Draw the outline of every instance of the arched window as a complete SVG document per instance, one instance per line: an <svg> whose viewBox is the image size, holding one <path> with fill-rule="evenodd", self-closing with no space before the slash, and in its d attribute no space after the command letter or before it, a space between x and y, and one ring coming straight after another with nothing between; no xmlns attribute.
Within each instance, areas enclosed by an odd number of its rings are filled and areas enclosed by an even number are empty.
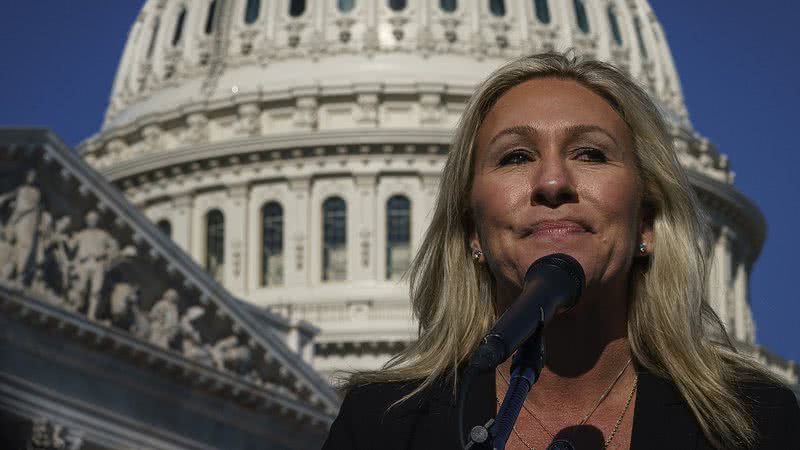
<svg viewBox="0 0 800 450"><path fill-rule="evenodd" d="M410 237L410 202L407 197L401 195L397 195L390 198L387 203L387 218L386 222L387 226L386 273L386 278L390 280L398 280L408 268L411 260Z"/></svg>
<svg viewBox="0 0 800 450"><path fill-rule="evenodd" d="M337 5L340 12L345 13L349 12L354 8L355 4L355 0L337 0Z"/></svg>
<svg viewBox="0 0 800 450"><path fill-rule="evenodd" d="M322 281L340 281L345 280L347 275L346 232L346 205L344 200L339 197L332 197L325 200L323 204L323 230Z"/></svg>
<svg viewBox="0 0 800 450"><path fill-rule="evenodd" d="M224 218L223 213L219 210L215 209L208 212L206 216L206 255L205 262L206 270L217 280L222 282L224 275L224 237L225 231Z"/></svg>
<svg viewBox="0 0 800 450"><path fill-rule="evenodd" d="M289 5L289 15L293 17L297 17L301 16L305 12L306 6L306 0L290 0Z"/></svg>
<svg viewBox="0 0 800 450"><path fill-rule="evenodd" d="M448 12L453 12L456 10L457 6L457 0L440 0L440 7L443 11Z"/></svg>
<svg viewBox="0 0 800 450"><path fill-rule="evenodd" d="M613 6L608 6L607 11L610 29L611 30L614 41L618 46L622 46L622 38L615 10Z"/></svg>
<svg viewBox="0 0 800 450"><path fill-rule="evenodd" d="M172 40L172 46L177 46L180 42L182 37L185 20L186 15L187 11L185 6L183 6L178 14Z"/></svg>
<svg viewBox="0 0 800 450"><path fill-rule="evenodd" d="M260 0L247 0L247 1L244 13L244 22L247 24L251 24L255 22L258 18L260 14Z"/></svg>
<svg viewBox="0 0 800 450"><path fill-rule="evenodd" d="M262 207L262 257L261 284L264 286L272 286L284 284L283 283L283 210L280 204L276 202L270 202Z"/></svg>
<svg viewBox="0 0 800 450"><path fill-rule="evenodd" d="M388 3L390 9L394 11L401 11L405 9L407 5L407 0L389 0Z"/></svg>
<svg viewBox="0 0 800 450"><path fill-rule="evenodd" d="M212 0L209 5L208 10L205 26L205 34L211 34L214 30L216 19L216 12L217 0Z"/></svg>
<svg viewBox="0 0 800 450"><path fill-rule="evenodd" d="M489 0L489 8L492 15L500 17L505 16L506 10L505 0Z"/></svg>
<svg viewBox="0 0 800 450"><path fill-rule="evenodd" d="M534 0L534 6L536 15L539 21L544 24L549 24L551 20L550 12L549 9L548 0Z"/></svg>
<svg viewBox="0 0 800 450"><path fill-rule="evenodd" d="M580 30L584 33L589 33L590 30L588 18L585 5L585 0L573 0L577 24Z"/></svg>
<svg viewBox="0 0 800 450"><path fill-rule="evenodd" d="M163 233L168 237L171 237L171 224L169 220L163 219L159 221L158 221L156 225L160 230Z"/></svg>
<svg viewBox="0 0 800 450"><path fill-rule="evenodd" d="M160 17L156 17L153 24L151 38L147 49L146 58L151 58L155 48L156 40L158 35L160 24Z"/></svg>
<svg viewBox="0 0 800 450"><path fill-rule="evenodd" d="M640 21L638 17L634 17L634 25L641 56L644 59L648 59L648 54L642 34L641 25Z"/></svg>

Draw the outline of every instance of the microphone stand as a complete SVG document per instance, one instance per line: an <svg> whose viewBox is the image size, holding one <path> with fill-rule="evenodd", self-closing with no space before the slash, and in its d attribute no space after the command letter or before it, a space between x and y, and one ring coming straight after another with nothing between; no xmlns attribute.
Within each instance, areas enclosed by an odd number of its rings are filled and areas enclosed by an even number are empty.
<svg viewBox="0 0 800 450"><path fill-rule="evenodd" d="M496 450L503 450L526 398L533 385L538 379L544 364L544 342L542 334L544 319L544 313L540 308L540 317L536 332L518 349L512 358L511 376L506 394L495 419L491 419L482 426L476 426L471 429L469 443L465 446L465 450L491 449Z"/></svg>

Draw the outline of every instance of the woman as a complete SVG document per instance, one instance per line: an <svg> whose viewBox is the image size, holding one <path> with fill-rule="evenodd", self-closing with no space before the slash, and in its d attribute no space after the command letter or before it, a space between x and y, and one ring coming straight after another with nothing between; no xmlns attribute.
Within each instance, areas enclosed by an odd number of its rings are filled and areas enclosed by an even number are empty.
<svg viewBox="0 0 800 450"><path fill-rule="evenodd" d="M793 394L754 363L720 342L726 335L718 318L703 299L706 267L703 249L704 224L699 203L676 157L667 128L648 95L620 71L606 64L553 53L517 59L500 68L478 89L462 118L444 171L432 223L410 272L411 300L420 328L419 339L380 371L356 373L323 449L459 448L454 408L460 368L484 335L519 294L527 267L541 256L561 251L577 258L586 273L586 285L577 307L556 316L545 328L546 363L539 380L530 393L506 448L637 448L800 448L800 412ZM466 426L482 425L494 415L507 387L508 361L472 384L464 414Z"/></svg>

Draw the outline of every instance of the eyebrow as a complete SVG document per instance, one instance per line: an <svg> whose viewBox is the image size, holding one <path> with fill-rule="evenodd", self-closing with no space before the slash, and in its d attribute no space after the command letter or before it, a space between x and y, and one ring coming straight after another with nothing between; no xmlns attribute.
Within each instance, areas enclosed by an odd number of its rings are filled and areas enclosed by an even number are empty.
<svg viewBox="0 0 800 450"><path fill-rule="evenodd" d="M567 127L564 132L569 138L573 138L579 135L586 134L592 132L598 132L607 136L617 147L619 144L612 134L600 126L587 124L580 124ZM500 138L507 135L514 135L534 138L539 133L537 129L529 125L516 125L502 130L493 137L488 144L489 148Z"/></svg>

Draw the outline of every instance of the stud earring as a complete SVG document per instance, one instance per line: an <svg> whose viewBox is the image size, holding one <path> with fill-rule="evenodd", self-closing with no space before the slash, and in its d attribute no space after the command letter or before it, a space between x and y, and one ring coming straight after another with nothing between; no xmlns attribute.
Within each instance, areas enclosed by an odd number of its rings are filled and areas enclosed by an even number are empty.
<svg viewBox="0 0 800 450"><path fill-rule="evenodd" d="M647 245L643 242L641 243L640 243L638 248L640 253L645 254L647 250Z"/></svg>
<svg viewBox="0 0 800 450"><path fill-rule="evenodd" d="M474 249L472 252L472 257L473 259L476 263L479 262L483 254L484 253L480 250Z"/></svg>

